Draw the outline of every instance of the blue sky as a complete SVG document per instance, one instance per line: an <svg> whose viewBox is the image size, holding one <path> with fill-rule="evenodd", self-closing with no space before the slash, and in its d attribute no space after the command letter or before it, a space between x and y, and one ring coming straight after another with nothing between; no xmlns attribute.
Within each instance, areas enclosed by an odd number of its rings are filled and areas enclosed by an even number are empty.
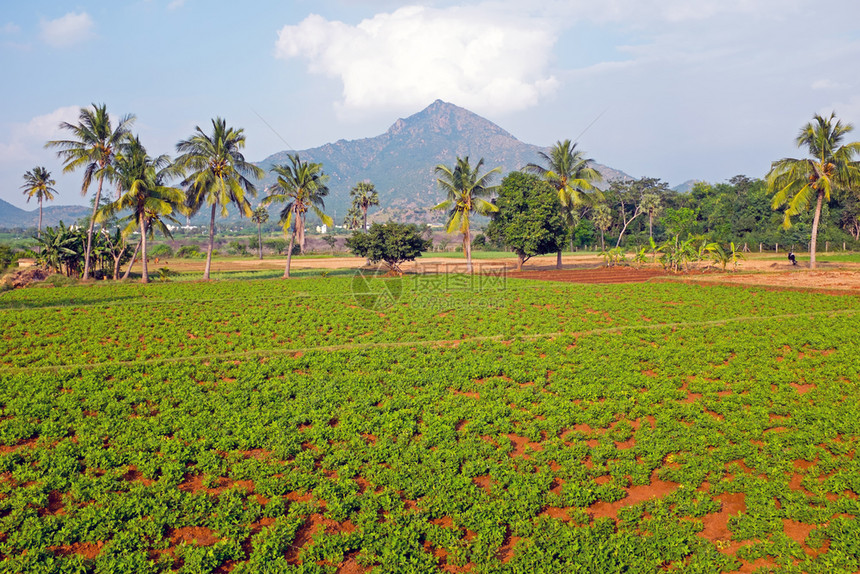
<svg viewBox="0 0 860 574"><path fill-rule="evenodd" d="M844 120L860 125L860 3L852 0L570 0L535 3L516 0L405 3L382 0L324 0L224 2L220 0L54 1L7 2L0 14L0 68L4 82L0 124L0 198L28 209L20 189L24 172L42 164L58 178L58 204L82 204L79 174L63 175L54 153L41 147L46 140L60 137L59 121L76 122L79 107L104 102L113 114L136 114L135 129L152 155L174 152L175 143L218 115L247 133L246 157L254 162L286 148L304 149L337 140L370 137L383 133L398 117L411 116L439 97L483 115L526 142L541 145L576 137L591 158L635 176L660 177L674 186L692 178L719 183L739 173L761 178L775 159L802 154L792 145L799 128L815 114L835 112Z"/></svg>

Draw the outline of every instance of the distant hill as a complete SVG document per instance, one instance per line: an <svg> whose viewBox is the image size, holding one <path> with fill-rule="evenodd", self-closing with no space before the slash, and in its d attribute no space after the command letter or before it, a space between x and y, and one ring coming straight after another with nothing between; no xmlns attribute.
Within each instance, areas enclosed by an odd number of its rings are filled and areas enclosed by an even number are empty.
<svg viewBox="0 0 860 574"><path fill-rule="evenodd" d="M32 210L23 210L3 200L0 200L0 228L26 228L38 226L39 214L38 207ZM78 219L91 214L91 208L83 206L61 206L46 204L43 208L43 228L47 226L56 226L61 219L66 225L74 224Z"/></svg>
<svg viewBox="0 0 860 574"><path fill-rule="evenodd" d="M680 193L689 193L696 184L701 182L701 180L688 180L672 188L673 191Z"/></svg>
<svg viewBox="0 0 860 574"><path fill-rule="evenodd" d="M457 156L469 156L473 164L484 157L484 171L501 166L502 176L531 162L539 162L538 153L547 149L522 142L497 125L474 113L452 104L437 100L425 109L405 119L399 119L383 134L374 137L348 141L343 140L298 152L302 160L322 162L324 172L330 176L329 185L331 192L326 201L326 212L334 217L338 225L342 222L350 205L349 190L359 181L370 180L375 185L380 197L380 207L372 210L371 215L378 220L396 219L401 221L422 222L442 221L443 214L430 209L444 199L435 181L434 169L437 164L454 165ZM0 200L0 227L36 226L39 211L24 211ZM45 225L54 225L61 219L68 225L89 212L89 208L81 206L45 206ZM271 155L257 164L268 173L258 185L259 194L255 204L265 195L265 188L276 180L268 171L272 165L287 162L288 151L282 151ZM602 186L607 189L609 181L631 179L630 175L600 164L594 164L606 179ZM190 220L197 225L208 225L208 210L203 210ZM233 208L226 220L219 218L218 223L226 224L240 220L237 211ZM280 208L277 203L269 208L274 220Z"/></svg>
<svg viewBox="0 0 860 574"><path fill-rule="evenodd" d="M439 164L454 165L457 156L469 156L473 164L484 157L484 171L500 166L503 175L539 159L537 154L545 148L523 143L497 125L461 107L438 100L427 108L405 119L398 119L387 132L376 137L350 141L342 140L319 147L298 152L302 160L322 163L324 171L330 176L329 185L331 192L326 201L326 211L341 222L350 204L349 191L357 182L368 180L374 183L380 198L380 207L373 212L378 219L395 218L399 220L421 222L441 220L443 214L431 211L431 207L445 199L435 182L434 167ZM271 155L257 164L268 172L272 165L287 162L288 150ZM628 175L608 167L595 164L607 180L628 179ZM270 173L263 181L261 189L274 183L275 179ZM273 217L278 206L272 206Z"/></svg>

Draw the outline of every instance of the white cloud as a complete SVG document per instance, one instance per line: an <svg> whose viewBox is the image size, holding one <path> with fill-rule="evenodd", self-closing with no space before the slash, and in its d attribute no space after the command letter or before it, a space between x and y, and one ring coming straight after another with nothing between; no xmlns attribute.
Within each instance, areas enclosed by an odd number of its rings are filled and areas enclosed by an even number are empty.
<svg viewBox="0 0 860 574"><path fill-rule="evenodd" d="M829 79L821 79L814 81L811 85L812 90L830 90L842 88L842 84Z"/></svg>
<svg viewBox="0 0 860 574"><path fill-rule="evenodd" d="M0 142L0 163L10 163L26 161L36 161L54 152L44 151L44 144L48 141L65 137L59 125L63 120L75 125L81 108L77 106L69 106L59 108L47 114L32 118L29 122L13 124L8 131L9 139L4 142Z"/></svg>
<svg viewBox="0 0 860 574"><path fill-rule="evenodd" d="M7 22L0 30L4 34L15 34L20 31L20 27L16 24L12 22Z"/></svg>
<svg viewBox="0 0 860 574"><path fill-rule="evenodd" d="M167 5L168 10L174 10L180 8L185 4L186 0L173 0Z"/></svg>
<svg viewBox="0 0 860 574"><path fill-rule="evenodd" d="M401 8L391 13L378 14L354 26L312 15L297 25L282 27L276 46L276 56L284 59L297 58L306 59L310 72L340 79L343 85L341 106L346 109L366 109L396 106L421 106L439 98L485 113L511 111L530 107L557 88L557 80L547 72L557 32L547 20L510 14L505 11L479 5L441 9L413 6Z"/></svg>
<svg viewBox="0 0 860 574"><path fill-rule="evenodd" d="M85 11L81 13L69 13L55 20L43 20L40 22L41 32L41 38L48 44L55 47L67 47L81 42L89 38L92 34L94 27L94 23L92 19Z"/></svg>

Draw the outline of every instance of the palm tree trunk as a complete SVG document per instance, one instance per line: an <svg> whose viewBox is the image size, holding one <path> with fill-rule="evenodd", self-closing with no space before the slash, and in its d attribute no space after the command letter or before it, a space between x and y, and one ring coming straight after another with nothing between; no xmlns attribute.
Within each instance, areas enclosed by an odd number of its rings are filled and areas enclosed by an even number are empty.
<svg viewBox="0 0 860 574"><path fill-rule="evenodd" d="M471 237L470 228L466 227L464 231L463 236L464 251L466 255L467 264L466 269L466 273L472 273L473 268L472 264L471 253Z"/></svg>
<svg viewBox="0 0 860 574"><path fill-rule="evenodd" d="M816 255L817 235L821 212L824 195L824 190L819 190L811 233L810 256L810 269L816 269Z"/></svg>
<svg viewBox="0 0 860 574"><path fill-rule="evenodd" d="M262 260L262 248L261 229L261 223L258 223L258 260Z"/></svg>
<svg viewBox="0 0 860 574"><path fill-rule="evenodd" d="M653 212L649 212L649 238L653 239Z"/></svg>
<svg viewBox="0 0 860 574"><path fill-rule="evenodd" d="M122 279L125 280L129 278L131 270L136 260L137 255L141 246L141 242L140 240L136 246L126 272L124 274Z"/></svg>
<svg viewBox="0 0 860 574"><path fill-rule="evenodd" d="M556 269L562 269L562 249L557 250L557 256Z"/></svg>
<svg viewBox="0 0 860 574"><path fill-rule="evenodd" d="M41 240L41 231L42 223L43 217L42 219L43 211L42 212L43 201L41 197L39 199L39 220L37 233L37 237Z"/></svg>
<svg viewBox="0 0 860 574"><path fill-rule="evenodd" d="M367 207L362 206L363 216L363 231L366 233L368 231L367 226Z"/></svg>
<svg viewBox="0 0 860 574"><path fill-rule="evenodd" d="M210 276L211 262L214 245L215 217L216 205L212 204L209 231L209 240L207 254L207 258L205 266L204 275L203 280L209 280Z"/></svg>
<svg viewBox="0 0 860 574"><path fill-rule="evenodd" d="M85 252L85 265L84 269L83 280L89 280L92 243L92 238L96 215L99 207L100 197L102 190L103 180L103 176L99 178L99 183L95 197L93 209L87 235L87 244Z"/></svg>
<svg viewBox="0 0 860 574"><path fill-rule="evenodd" d="M146 237L146 228L143 217L140 222L141 232L141 249L142 271L142 276L141 283L149 283L147 260Z"/></svg>
<svg viewBox="0 0 860 574"><path fill-rule="evenodd" d="M288 250L288 254L287 261L283 278L290 278L290 269L292 253L294 244L295 236L295 230L291 235Z"/></svg>
<svg viewBox="0 0 860 574"><path fill-rule="evenodd" d="M305 237L304 220L301 214L296 213L295 233L298 240L300 250L300 254L304 255Z"/></svg>

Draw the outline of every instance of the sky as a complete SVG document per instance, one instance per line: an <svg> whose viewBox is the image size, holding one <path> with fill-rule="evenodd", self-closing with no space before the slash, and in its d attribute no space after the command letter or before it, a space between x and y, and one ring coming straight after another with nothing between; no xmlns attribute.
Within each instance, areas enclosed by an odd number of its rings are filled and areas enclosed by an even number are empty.
<svg viewBox="0 0 860 574"><path fill-rule="evenodd" d="M439 98L489 118L523 142L544 146L569 138L596 161L638 177L658 177L674 186L692 179L718 183L739 174L763 178L773 160L805 155L793 145L800 128L816 114L835 113L840 119L860 126L860 4L857 0L527 0L394 2L386 0L250 0L244 3L215 0L32 0L5 3L0 13L0 70L4 79L0 112L0 199L30 210L21 189L24 173L39 165L49 169L57 180L57 205L88 203L80 194L82 173L65 174L54 150L43 149L45 141L65 138L59 122L77 123L80 107L104 103L113 116L135 114L134 130L152 155L175 154L175 143L192 135L197 125L208 131L215 116L246 132L245 158L257 162L276 152L380 135L398 118L412 116Z"/></svg>

